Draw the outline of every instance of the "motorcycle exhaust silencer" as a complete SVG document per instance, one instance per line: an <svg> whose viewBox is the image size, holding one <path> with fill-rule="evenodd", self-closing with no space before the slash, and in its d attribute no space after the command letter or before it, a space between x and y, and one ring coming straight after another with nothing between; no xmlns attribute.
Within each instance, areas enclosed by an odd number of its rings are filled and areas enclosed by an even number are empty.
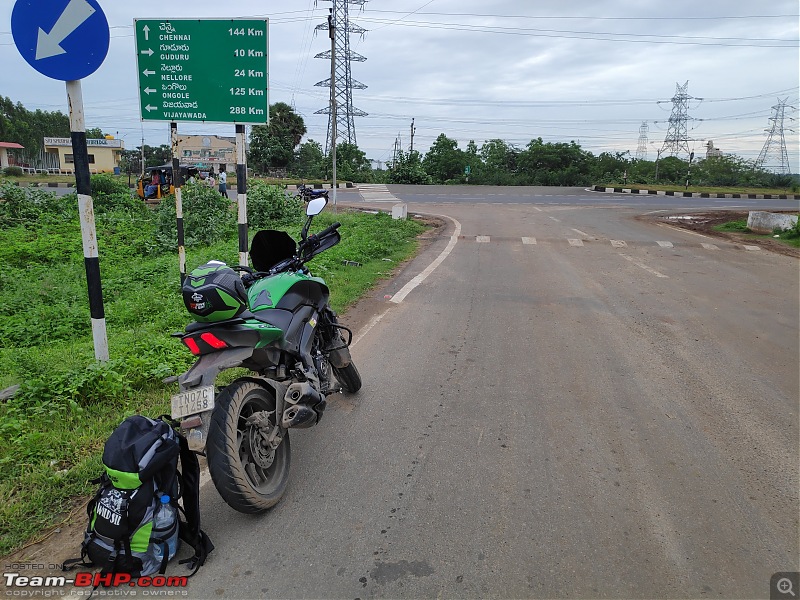
<svg viewBox="0 0 800 600"><path fill-rule="evenodd" d="M301 383L294 383L289 386L285 395L284 399L288 406L283 412L281 426L285 428L309 428L317 423L325 406L325 398L307 382Z"/></svg>

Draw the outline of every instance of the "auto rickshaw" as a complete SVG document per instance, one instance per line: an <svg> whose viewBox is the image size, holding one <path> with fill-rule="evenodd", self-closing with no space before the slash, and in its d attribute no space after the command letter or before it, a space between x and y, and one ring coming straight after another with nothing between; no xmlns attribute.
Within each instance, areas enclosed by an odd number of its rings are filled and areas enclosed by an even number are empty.
<svg viewBox="0 0 800 600"><path fill-rule="evenodd" d="M173 168L171 164L167 164L153 167L148 167L144 175L139 177L137 184L137 195L144 200L159 200L167 195L174 194L175 190L173 180ZM192 167L185 165L180 165L180 173L185 182L189 171Z"/></svg>

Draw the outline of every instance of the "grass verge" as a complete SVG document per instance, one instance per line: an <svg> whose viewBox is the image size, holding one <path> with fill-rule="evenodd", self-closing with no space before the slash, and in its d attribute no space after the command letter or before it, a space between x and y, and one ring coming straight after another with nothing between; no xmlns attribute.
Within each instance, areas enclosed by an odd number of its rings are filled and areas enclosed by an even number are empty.
<svg viewBox="0 0 800 600"><path fill-rule="evenodd" d="M751 237L755 240L762 239L771 239L796 248L800 248L800 233L795 229L780 231L775 231L772 235L758 234L754 233L748 228L746 219L741 219L720 224L713 227L714 230L724 232L733 232L745 234Z"/></svg>
<svg viewBox="0 0 800 600"><path fill-rule="evenodd" d="M53 527L75 504L75 499L95 491L89 481L101 472L100 458L105 440L124 417L138 413L155 416L169 411L169 397L178 387L161 383L164 377L181 373L191 365L191 354L169 333L181 330L190 320L181 300L177 256L154 245L157 211L112 210L96 214L104 299L111 359L108 363L95 363L77 212L71 219L62 213L51 219L42 211L27 221L16 200L13 218L0 219L0 257L5 263L0 275L0 389L19 383L23 386L13 398L0 403L0 556L6 555L49 527ZM341 222L342 243L308 263L313 274L323 277L331 288L331 303L336 311L344 310L417 250L416 238L425 228L414 221L396 221L385 215L340 212L320 214L311 229L319 230L336 220ZM188 269L214 258L233 264L239 261L235 225L228 236L214 244L186 249ZM296 238L301 226L297 223L285 229ZM346 266L343 261L359 262L361 267Z"/></svg>

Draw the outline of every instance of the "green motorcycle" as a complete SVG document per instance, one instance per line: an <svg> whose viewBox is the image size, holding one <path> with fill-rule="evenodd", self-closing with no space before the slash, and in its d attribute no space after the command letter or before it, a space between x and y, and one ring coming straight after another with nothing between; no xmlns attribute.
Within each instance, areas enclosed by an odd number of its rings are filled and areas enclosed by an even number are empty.
<svg viewBox="0 0 800 600"><path fill-rule="evenodd" d="M178 378L179 393L172 397L172 417L178 420L192 450L206 455L212 480L221 496L232 508L244 513L259 513L275 505L284 493L288 480L291 453L288 429L310 427L321 421L328 396L337 392L357 393L362 381L349 352L353 332L338 323L337 316L329 304L329 289L322 278L312 276L305 263L340 242L339 222L314 235L308 234L313 218L327 205L327 196L310 200L299 245L285 231L261 230L253 237L250 253L253 269L212 261L190 272L182 287L184 303L195 320L178 337L198 359L193 366ZM218 391L214 383L221 370L242 367L251 371Z"/></svg>

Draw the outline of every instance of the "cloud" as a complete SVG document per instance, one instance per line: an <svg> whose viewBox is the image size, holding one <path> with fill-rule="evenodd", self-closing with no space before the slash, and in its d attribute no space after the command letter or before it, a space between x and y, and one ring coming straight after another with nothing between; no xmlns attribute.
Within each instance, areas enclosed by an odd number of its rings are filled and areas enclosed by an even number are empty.
<svg viewBox="0 0 800 600"><path fill-rule="evenodd" d="M666 4L628 0L574 0L566 4L505 0L488 3L475 0L372 0L361 11L351 8L351 19L369 31L351 38L351 49L369 60L352 64L352 76L369 87L353 91L353 104L370 115L355 119L358 144L373 159L389 157L398 134L407 147L411 117L418 128L414 146L425 151L441 131L464 146L469 139L479 141L499 137L521 145L539 135L548 141L578 140L592 152L635 150L641 121L648 121L653 147L663 141L676 83L690 82L689 94L706 100L691 102L692 130L698 148L711 138L723 150L754 159L762 147L772 107L780 96L798 107L798 25L796 1L780 0L758 5L741 0L703 2L676 0ZM328 116L313 113L327 105L328 89L313 86L331 75L328 61L312 58L329 47L327 32L313 29L327 17L327 4L310 1L274 0L267 5L253 0L232 0L227 3L195 0L192 18L270 17L270 101L292 102L306 120L308 137L325 143ZM124 137L127 147L138 145L143 133L148 144L168 143L168 124L139 121L132 19L168 16L185 19L187 5L169 0L128 3L100 0L112 28L111 48L103 67L83 82L87 123ZM0 15L0 93L33 108L67 111L63 83L49 80L32 70L18 55L10 35L11 6L2 5ZM230 125L180 124L187 133L231 133ZM800 168L797 135L787 137L793 169Z"/></svg>

